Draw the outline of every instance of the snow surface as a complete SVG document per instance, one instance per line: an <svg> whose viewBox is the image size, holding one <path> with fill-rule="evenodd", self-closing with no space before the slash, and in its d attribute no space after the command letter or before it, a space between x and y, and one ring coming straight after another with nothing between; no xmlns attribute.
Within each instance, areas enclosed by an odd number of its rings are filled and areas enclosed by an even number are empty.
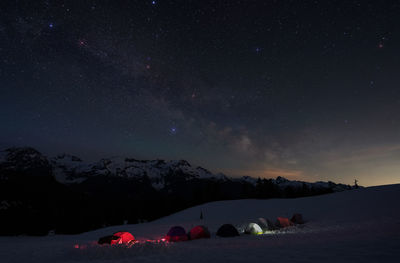
<svg viewBox="0 0 400 263"><path fill-rule="evenodd" d="M361 262L399 262L400 242L400 210L397 202L400 196L400 185L372 187L319 196L294 199L249 200L221 201L209 203L188 209L164 218L148 223L110 227L77 235L54 235L43 237L0 237L0 248L1 262L155 262ZM130 231L138 240L159 239L174 225L181 225L188 229L198 224L208 225L212 235L211 239L196 240L187 242L159 244L148 243L135 245L131 247L105 246L96 245L97 238L122 230ZM302 213L307 224L256 236L243 235L233 238L220 238L215 236L218 227L225 223L231 223L237 226L256 221L260 216L274 220L277 216L289 217L294 213ZM205 218L199 221L200 210ZM73 247L79 244L79 248Z"/></svg>

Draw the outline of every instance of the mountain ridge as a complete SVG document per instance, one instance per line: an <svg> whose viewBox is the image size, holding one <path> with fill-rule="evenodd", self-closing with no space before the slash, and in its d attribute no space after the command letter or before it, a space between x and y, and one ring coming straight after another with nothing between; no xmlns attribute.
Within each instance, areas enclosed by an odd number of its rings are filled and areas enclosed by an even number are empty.
<svg viewBox="0 0 400 263"><path fill-rule="evenodd" d="M331 188L332 186L336 191L349 190L349 185L334 183L330 181L326 182L322 181L312 182L308 182L296 180L289 180L280 176L274 179L261 178L257 178L250 176L234 177L228 176L222 173L213 173L206 169L200 166L193 167L188 161L182 159L166 161L161 159L147 160L140 160L128 157L119 157L103 158L95 162L85 162L80 158L74 155L63 153L50 158L45 156L35 149L31 147L13 147L0 151L0 168L4 163L8 164L7 168L14 168L19 169L37 165L50 166L53 174L56 180L61 183L66 184L80 183L92 176L118 176L129 179L136 179L144 176L148 176L152 182L153 187L158 190L162 189L164 186L162 181L168 172L181 172L185 174L186 180L195 179L199 179L243 181L251 184L256 185L258 180L270 180L277 185L284 186L301 187L303 183L309 186L315 186Z"/></svg>

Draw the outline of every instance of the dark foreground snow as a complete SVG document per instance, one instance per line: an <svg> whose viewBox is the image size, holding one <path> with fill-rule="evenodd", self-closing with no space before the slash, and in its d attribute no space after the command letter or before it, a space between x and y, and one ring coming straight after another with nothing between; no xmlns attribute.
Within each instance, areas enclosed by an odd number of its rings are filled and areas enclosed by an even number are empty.
<svg viewBox="0 0 400 263"><path fill-rule="evenodd" d="M328 195L294 199L250 200L225 201L215 202L192 208L150 223L112 227L73 236L20 237L0 237L0 248L1 262L172 262L374 262L398 262L400 249L400 212L398 202L400 195L400 185L392 185L348 191ZM99 237L121 230L130 231L138 240L159 239L174 225L182 225L187 229L198 224L208 225L212 234L212 238L178 243L162 243L158 244L146 243L137 244L129 248L114 246L99 246L95 244ZM232 223L238 226L244 223L257 221L258 216L273 219L279 216L289 216L296 212L302 213L308 222L304 226L289 228L284 231L274 232L259 236L242 236L235 238L219 238L214 235L218 227L224 223ZM200 210L204 211L204 221L199 220Z"/></svg>

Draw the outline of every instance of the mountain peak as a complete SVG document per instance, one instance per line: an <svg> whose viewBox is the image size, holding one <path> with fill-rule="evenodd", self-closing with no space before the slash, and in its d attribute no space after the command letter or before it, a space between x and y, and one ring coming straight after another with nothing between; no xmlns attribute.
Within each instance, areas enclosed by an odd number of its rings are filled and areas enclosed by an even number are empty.
<svg viewBox="0 0 400 263"><path fill-rule="evenodd" d="M0 161L0 168L8 170L16 170L20 171L27 170L31 169L33 174L38 175L41 173L44 175L48 173L50 166L48 159L38 151L31 147L11 147L13 148L8 148L2 151L0 155L1 156Z"/></svg>

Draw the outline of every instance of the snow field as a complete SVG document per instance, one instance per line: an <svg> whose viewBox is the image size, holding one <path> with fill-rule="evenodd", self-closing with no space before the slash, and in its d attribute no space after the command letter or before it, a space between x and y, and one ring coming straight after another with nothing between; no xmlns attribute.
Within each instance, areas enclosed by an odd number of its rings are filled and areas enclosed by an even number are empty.
<svg viewBox="0 0 400 263"><path fill-rule="evenodd" d="M400 185L389 185L348 191L326 195L294 199L242 200L212 202L185 210L167 217L148 223L132 225L114 226L78 235L37 237L0 237L0 246L1 262L127 262L398 262L400 247L400 213L397 202L400 196ZM139 243L130 247L122 246L100 246L96 244L97 238L122 230L129 231L140 241L162 238L172 226L181 225L187 230L198 224L203 224L209 227L212 239L206 239L175 243ZM274 221L277 216L289 217L298 212L303 214L306 224L256 236L243 235L235 238L220 238L215 236L218 227L225 223L231 223L237 226L251 222L256 222L258 217L264 217ZM204 220L199 220L200 211L203 211Z"/></svg>

